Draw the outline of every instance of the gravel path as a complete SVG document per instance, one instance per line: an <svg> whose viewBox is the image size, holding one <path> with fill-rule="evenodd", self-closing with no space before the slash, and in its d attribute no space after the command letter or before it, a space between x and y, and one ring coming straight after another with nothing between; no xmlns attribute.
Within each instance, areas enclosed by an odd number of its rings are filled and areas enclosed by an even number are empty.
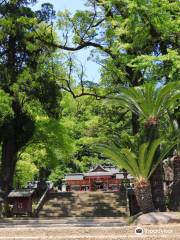
<svg viewBox="0 0 180 240"><path fill-rule="evenodd" d="M154 239L175 240L180 240L180 224L170 224L154 225L130 226L123 226L123 221L116 221L119 219L109 219L109 226L108 223L108 219L91 220L87 221L89 222L81 220L81 226L76 223L73 219L67 220L53 220L53 222L49 220L43 221L36 220L18 221L0 222L0 240L75 240L113 240L130 239L137 240L141 239L150 240ZM89 225L91 221L92 225ZM136 233L138 230L139 234Z"/></svg>

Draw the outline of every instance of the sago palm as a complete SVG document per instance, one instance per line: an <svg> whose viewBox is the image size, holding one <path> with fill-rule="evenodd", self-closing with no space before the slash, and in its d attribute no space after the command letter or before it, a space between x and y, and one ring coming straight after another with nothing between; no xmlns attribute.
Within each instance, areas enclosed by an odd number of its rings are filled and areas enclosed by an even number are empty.
<svg viewBox="0 0 180 240"><path fill-rule="evenodd" d="M158 88L156 84L148 83L141 85L142 86L128 88L124 87L121 88L119 96L114 99L121 105L127 108L145 120L145 126L147 127L153 125L158 125L160 118L167 110L167 109L171 108L173 104L175 105L177 101L176 100L180 99L180 83L172 82Z"/></svg>
<svg viewBox="0 0 180 240"><path fill-rule="evenodd" d="M162 114L163 116L167 111L167 110L175 107L178 99L180 99L180 83L171 82L164 86L159 87L155 84L149 83L143 84L142 86L129 88L123 87L121 88L120 93L114 100L119 104L123 106L128 109L135 114L137 114L144 122L145 141L153 140L159 137L159 125ZM165 204L165 200L163 190L162 170L162 166L160 165L153 174L151 178L152 191L153 199L155 207L161 211L163 211L166 209ZM154 157L154 165L159 154L159 150L158 148Z"/></svg>
<svg viewBox="0 0 180 240"><path fill-rule="evenodd" d="M154 209L153 200L152 202L151 186L149 180L151 176L161 162L167 154L174 146L176 144L174 140L169 146L165 145L155 164L153 164L153 160L156 153L156 151L162 142L161 137L153 141L144 143L139 146L137 152L132 151L131 149L125 148L120 149L119 147L114 144L110 145L101 145L95 146L96 151L100 152L106 157L112 160L115 164L121 168L123 168L133 176L135 180L135 192L136 196L139 206L144 213L153 211Z"/></svg>

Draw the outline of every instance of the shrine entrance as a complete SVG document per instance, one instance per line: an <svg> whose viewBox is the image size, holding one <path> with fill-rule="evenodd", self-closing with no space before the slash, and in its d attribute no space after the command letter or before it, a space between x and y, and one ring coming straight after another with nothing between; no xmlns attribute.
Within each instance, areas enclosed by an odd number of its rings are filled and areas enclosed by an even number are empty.
<svg viewBox="0 0 180 240"><path fill-rule="evenodd" d="M95 189L95 190L99 191L97 190L101 191L99 190L104 191L105 190L104 187L105 184L101 181L95 181L94 185Z"/></svg>

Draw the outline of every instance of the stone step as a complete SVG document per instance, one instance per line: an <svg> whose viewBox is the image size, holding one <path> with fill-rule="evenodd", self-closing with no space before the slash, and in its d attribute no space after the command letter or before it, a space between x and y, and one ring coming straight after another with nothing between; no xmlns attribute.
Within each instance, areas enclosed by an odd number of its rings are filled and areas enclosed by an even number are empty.
<svg viewBox="0 0 180 240"><path fill-rule="evenodd" d="M100 206L88 207L84 207L82 208L81 206L73 207L66 206L66 209L69 211L81 211L83 212L88 211L92 211L92 210L96 211L100 210L104 211L102 210L113 211L122 211L126 210L126 207L120 207ZM48 206L44 207L41 211L42 212L49 211L47 212L52 212L57 210L58 211L63 211L64 213L64 206L55 207Z"/></svg>
<svg viewBox="0 0 180 240"><path fill-rule="evenodd" d="M122 214L126 214L126 200L125 195L120 196L120 193L113 193L93 192L66 192L64 193L50 194L39 214L40 217L48 217L55 216L53 217L70 216L99 216L121 216Z"/></svg>
<svg viewBox="0 0 180 240"><path fill-rule="evenodd" d="M67 205L69 204L60 204L57 206L50 205L48 204L49 205L44 205L43 209L48 209L46 210L53 209L60 209L66 207L70 209L81 209L82 211L82 207L89 209L99 208L101 209L105 209L109 208L114 209L120 208L119 209L126 207L124 206L119 206L118 204L116 205L106 204L100 203L102 204L93 205L89 205L87 206L83 204Z"/></svg>
<svg viewBox="0 0 180 240"><path fill-rule="evenodd" d="M114 216L115 217L120 217L128 215L123 212L115 212L105 213L100 211L98 212L92 213L92 211L90 212L69 212L71 213L63 212L57 212L59 213L53 212L45 212L40 214L40 217L46 218L51 217L83 217L81 216L88 217L110 217Z"/></svg>
<svg viewBox="0 0 180 240"><path fill-rule="evenodd" d="M98 212L92 213L92 211L90 212L73 212L69 213L65 212L57 212L59 213L51 212L45 212L41 214L40 213L40 217L46 218L51 217L83 217L81 216L88 217L94 217L92 216L99 217L110 217L114 216L115 217L120 217L128 215L123 212L115 212L105 213L100 211Z"/></svg>

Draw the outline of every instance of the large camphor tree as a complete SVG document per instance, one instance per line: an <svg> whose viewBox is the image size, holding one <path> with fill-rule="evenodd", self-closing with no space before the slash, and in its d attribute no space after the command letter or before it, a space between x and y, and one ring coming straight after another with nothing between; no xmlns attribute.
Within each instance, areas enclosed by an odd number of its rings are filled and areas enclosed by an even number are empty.
<svg viewBox="0 0 180 240"><path fill-rule="evenodd" d="M121 85L128 86L138 86L147 81L161 81L166 82L173 81L177 81L178 77L179 67L178 63L179 61L179 36L178 31L179 27L178 14L178 5L177 1L172 1L166 0L162 1L130 0L89 0L84 1L89 8L83 11L79 10L73 15L67 10L58 14L58 18L57 25L61 33L61 37L59 41L53 37L49 38L46 35L40 34L36 37L49 46L53 46L60 49L73 52L86 48L92 49L91 58L101 66L101 83L106 93L119 93ZM135 135L139 130L138 115L132 113L132 131ZM82 83L82 92L73 96L85 95L85 89ZM68 81L66 88L71 94L73 92Z"/></svg>
<svg viewBox="0 0 180 240"><path fill-rule="evenodd" d="M44 5L41 11L33 12L29 5L36 2L35 0L6 0L0 2L0 54L1 58L0 63L0 108L0 134L1 154L0 177L0 188L7 194L13 185L13 180L17 159L18 152L25 146L32 137L35 129L35 120L32 113L35 106L43 107L48 116L59 118L59 104L61 97L60 91L56 83L52 78L50 74L52 65L51 56L53 52L52 48L45 46L36 39L35 35L39 32L43 33L43 26L53 19L54 13L51 5ZM53 34L50 30L48 34Z"/></svg>

